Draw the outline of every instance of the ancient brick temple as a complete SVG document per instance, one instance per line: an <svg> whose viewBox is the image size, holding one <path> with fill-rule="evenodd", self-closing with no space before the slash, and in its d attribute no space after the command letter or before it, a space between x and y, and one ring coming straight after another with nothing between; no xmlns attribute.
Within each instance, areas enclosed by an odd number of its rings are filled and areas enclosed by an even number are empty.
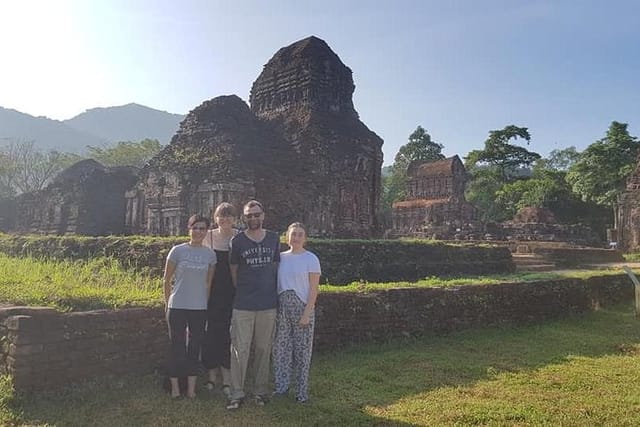
<svg viewBox="0 0 640 427"><path fill-rule="evenodd" d="M74 233L88 235L122 234L124 227L125 205L124 192L134 185L137 179L137 169L125 167L108 168L93 160L89 159L78 162L58 175L54 181L43 190L18 196L16 200L16 213L12 226L14 230L21 232L56 234Z"/></svg>
<svg viewBox="0 0 640 427"><path fill-rule="evenodd" d="M251 89L250 108L238 96L222 96L205 102L189 113L169 145L143 169L139 183L127 192L126 229L127 233L172 234L185 233L187 217L195 211L208 216L219 202L228 201L239 207L250 198L256 198L264 203L267 211L266 226L282 232L291 221L303 221L309 228L309 234L316 236L366 237L378 233L377 213L381 188L382 140L361 122L353 105L352 96L355 88L350 70L322 39L309 37L279 50L266 65Z"/></svg>
<svg viewBox="0 0 640 427"><path fill-rule="evenodd" d="M617 233L617 248L625 252L638 252L640 249L640 160L634 173L628 178L626 189L620 196L618 204Z"/></svg>
<svg viewBox="0 0 640 427"><path fill-rule="evenodd" d="M408 195L406 200L393 203L393 225L395 233L404 234L409 234L426 232L430 229L439 227L444 228L438 232L447 233L451 227L459 227L468 222L475 220L476 214L475 208L465 200L464 193L467 177L465 168L459 157L456 155L447 159L421 163L412 163L409 167L407 173L408 178L407 191Z"/></svg>

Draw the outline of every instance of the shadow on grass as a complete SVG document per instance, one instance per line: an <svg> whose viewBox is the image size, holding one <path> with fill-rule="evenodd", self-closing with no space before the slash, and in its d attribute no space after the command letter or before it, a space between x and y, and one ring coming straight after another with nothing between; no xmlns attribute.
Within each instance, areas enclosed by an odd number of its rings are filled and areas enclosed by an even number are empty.
<svg viewBox="0 0 640 427"><path fill-rule="evenodd" d="M527 372L552 364L561 364L573 356L595 357L619 354L626 348L640 342L640 329L629 305L582 316L536 325L469 330L442 337L396 340L381 344L360 345L335 352L316 355L312 367L311 404L300 405L293 402L292 397L275 400L263 408L248 403L237 412L230 413L223 408L224 401L220 393L210 395L203 391L195 401L172 401L161 390L158 376L138 376L89 382L56 392L41 392L19 398L15 412L27 424L78 425L392 425L412 425L393 419L372 415L366 408L391 405L401 400L438 388L472 384L489 378L500 372Z"/></svg>

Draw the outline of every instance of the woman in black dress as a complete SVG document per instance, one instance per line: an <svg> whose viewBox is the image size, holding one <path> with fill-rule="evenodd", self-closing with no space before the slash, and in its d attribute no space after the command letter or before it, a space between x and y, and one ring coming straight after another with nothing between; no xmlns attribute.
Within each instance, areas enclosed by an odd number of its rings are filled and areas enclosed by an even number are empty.
<svg viewBox="0 0 640 427"><path fill-rule="evenodd" d="M215 251L218 263L213 280L212 289L208 303L207 317L207 324L202 352L202 363L208 370L208 381L205 386L210 390L214 390L217 383L227 397L230 393L230 324L233 299L235 291L231 278L228 259L229 255L229 241L239 231L233 228L236 212L232 204L222 202L214 211L213 220L219 226L208 232L203 244Z"/></svg>

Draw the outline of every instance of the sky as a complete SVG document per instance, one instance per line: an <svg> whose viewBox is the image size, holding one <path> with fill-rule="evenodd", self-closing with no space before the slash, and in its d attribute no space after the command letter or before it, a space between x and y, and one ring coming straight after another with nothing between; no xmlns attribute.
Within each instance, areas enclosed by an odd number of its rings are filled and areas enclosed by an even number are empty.
<svg viewBox="0 0 640 427"><path fill-rule="evenodd" d="M277 49L314 34L325 41L352 71L355 84L354 104L363 122L383 139L384 164L388 165L419 124L427 130L433 140L444 145L443 154L465 156L470 150L481 149L489 131L512 124L528 128L532 137L528 148L545 156L552 150L575 146L580 150L604 136L611 120L628 123L631 135L640 135L640 2L617 0L602 1L484 0L415 1L305 0L181 0L41 0L0 0L0 106L63 121L91 108L121 105L133 102L169 112L185 114L204 101L222 95L235 94L248 101L251 85Z"/></svg>

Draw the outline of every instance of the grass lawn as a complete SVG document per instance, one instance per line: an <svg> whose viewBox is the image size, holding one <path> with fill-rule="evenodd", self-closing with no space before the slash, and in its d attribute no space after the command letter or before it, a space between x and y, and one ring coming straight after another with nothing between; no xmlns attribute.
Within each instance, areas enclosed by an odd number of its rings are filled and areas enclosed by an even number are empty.
<svg viewBox="0 0 640 427"><path fill-rule="evenodd" d="M530 326L476 329L441 337L397 340L382 344L360 345L336 352L315 354L312 370L311 403L307 405L294 404L291 397L274 401L262 408L248 403L237 412L229 413L223 409L223 400L220 394L210 395L203 391L195 401L173 401L160 390L160 378L154 375L97 380L61 390L14 396L6 376L0 380L0 424L103 426L138 425L158 426L179 425L452 425L640 425L640 320L635 320L632 305L610 309L582 316Z"/></svg>

